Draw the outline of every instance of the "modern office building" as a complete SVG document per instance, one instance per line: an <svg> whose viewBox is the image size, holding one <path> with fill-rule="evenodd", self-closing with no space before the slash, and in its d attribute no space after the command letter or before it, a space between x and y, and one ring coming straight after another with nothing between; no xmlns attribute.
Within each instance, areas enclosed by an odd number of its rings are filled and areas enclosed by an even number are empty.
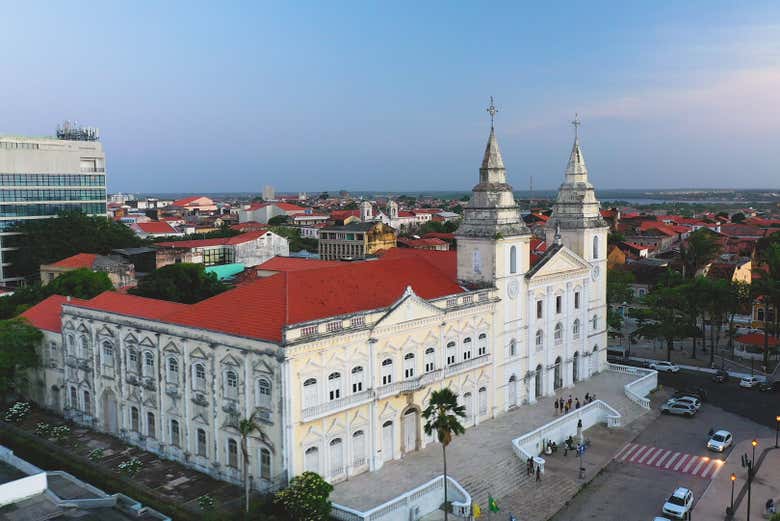
<svg viewBox="0 0 780 521"><path fill-rule="evenodd" d="M28 269L13 266L13 228L19 221L54 217L66 211L79 210L88 215L106 215L106 191L105 158L97 129L81 127L67 123L57 128L56 137L37 137L0 136L0 285L13 285L21 283L25 273L37 272L38 268Z"/></svg>

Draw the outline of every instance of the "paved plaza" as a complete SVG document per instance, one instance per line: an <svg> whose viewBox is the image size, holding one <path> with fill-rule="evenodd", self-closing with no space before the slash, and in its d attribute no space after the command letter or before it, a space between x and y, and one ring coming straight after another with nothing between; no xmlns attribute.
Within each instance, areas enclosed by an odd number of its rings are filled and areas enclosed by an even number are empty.
<svg viewBox="0 0 780 521"><path fill-rule="evenodd" d="M552 456L541 484L532 483L525 470L525 463L519 460L512 450L511 440L543 425L556 418L553 397L544 397L533 405L523 405L494 419L468 429L464 435L455 438L447 450L449 474L461 484L485 512L489 494L497 498L503 512L519 510L526 504L535 503L539 496L548 496L525 488L529 486L540 487L556 486L552 494L562 501L552 501L560 506L580 488L576 477L570 482L554 477L559 473L571 474L569 468L576 460L571 457L565 461L557 456ZM362 474L336 485L331 497L334 503L365 511L400 495L442 474L442 455L439 443L432 443L422 450L408 454L402 459L387 463L377 472ZM625 396L623 386L638 377L605 371L571 388L562 389L556 397L570 395L582 399L586 393L594 394L621 413L624 427L614 430L599 426L589 429L586 434L605 455L604 465L633 432L628 426L646 412ZM549 498L541 498L545 505L552 505ZM555 485L556 481L566 486L564 491ZM600 458L592 457L591 465L595 465Z"/></svg>

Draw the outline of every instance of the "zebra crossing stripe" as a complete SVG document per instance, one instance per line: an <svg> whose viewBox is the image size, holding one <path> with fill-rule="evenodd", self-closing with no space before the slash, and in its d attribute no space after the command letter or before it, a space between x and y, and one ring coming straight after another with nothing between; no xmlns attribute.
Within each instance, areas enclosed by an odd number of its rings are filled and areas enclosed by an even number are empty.
<svg viewBox="0 0 780 521"><path fill-rule="evenodd" d="M705 478L710 471L713 470L717 463L717 460L713 459L702 471L700 475L700 477Z"/></svg>
<svg viewBox="0 0 780 521"><path fill-rule="evenodd" d="M722 463L717 465L714 469L711 475L710 474L710 479L714 479L722 468L725 466L725 461Z"/></svg>
<svg viewBox="0 0 780 521"><path fill-rule="evenodd" d="M671 454L671 450L667 450L657 461L656 463L656 467L660 467L663 463L666 458Z"/></svg>
<svg viewBox="0 0 780 521"><path fill-rule="evenodd" d="M690 458L689 462L686 464L682 471L682 472L687 473L688 473L690 469L698 459L700 459L701 458L695 456L691 458Z"/></svg>
<svg viewBox="0 0 780 521"><path fill-rule="evenodd" d="M654 453L657 449L653 447L652 447L639 459L638 463L643 463L647 457Z"/></svg>
<svg viewBox="0 0 780 521"><path fill-rule="evenodd" d="M624 453L621 458L621 461L624 461L630 456L638 449L639 449L639 445L632 444L631 448Z"/></svg>
<svg viewBox="0 0 780 521"><path fill-rule="evenodd" d="M653 463L664 451L663 449L659 449L651 458L647 460L646 464L648 465L652 465Z"/></svg>
<svg viewBox="0 0 780 521"><path fill-rule="evenodd" d="M642 446L639 450L635 452L629 460L630 461L632 462L635 461L638 456L648 449L648 447L644 446Z"/></svg>
<svg viewBox="0 0 780 521"><path fill-rule="evenodd" d="M698 474L700 470L707 462L708 461L701 457L699 462L692 471L691 473L694 475Z"/></svg>
<svg viewBox="0 0 780 521"><path fill-rule="evenodd" d="M671 466L676 460L680 454L681 453L677 452L669 459L664 468L668 470Z"/></svg>
<svg viewBox="0 0 780 521"><path fill-rule="evenodd" d="M690 458L690 455L686 454L684 454L679 460L677 464L675 466L673 470L676 471Z"/></svg>
<svg viewBox="0 0 780 521"><path fill-rule="evenodd" d="M628 443L615 455L614 459L618 460L619 459L621 460L625 458L625 456L629 451L630 453L629 447L633 447L634 445L635 444Z"/></svg>

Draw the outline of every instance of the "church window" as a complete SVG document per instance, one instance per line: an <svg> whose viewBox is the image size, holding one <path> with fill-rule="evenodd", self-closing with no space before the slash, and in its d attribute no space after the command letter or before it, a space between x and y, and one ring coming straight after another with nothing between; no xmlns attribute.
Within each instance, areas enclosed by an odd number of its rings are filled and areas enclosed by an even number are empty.
<svg viewBox="0 0 780 521"><path fill-rule="evenodd" d="M556 344L561 344L563 339L563 327L561 322L557 323L554 329L554 340Z"/></svg>
<svg viewBox="0 0 780 521"><path fill-rule="evenodd" d="M415 355L412 353L407 353L404 357L404 377L407 379L414 377L415 367Z"/></svg>
<svg viewBox="0 0 780 521"><path fill-rule="evenodd" d="M67 352L68 354L72 355L74 354L75 346L75 339L73 335L68 335L67 338L66 346Z"/></svg>
<svg viewBox="0 0 780 521"><path fill-rule="evenodd" d="M332 372L328 377L328 386L329 400L335 400L340 398L341 386L341 374L338 372Z"/></svg>
<svg viewBox="0 0 780 521"><path fill-rule="evenodd" d="M517 272L517 251L516 246L512 245L510 249L510 273L514 274L515 273Z"/></svg>
<svg viewBox="0 0 780 521"><path fill-rule="evenodd" d="M392 359L388 358L388 359L383 360L382 364L381 375L382 381L382 385L386 385L392 383L392 379L393 365Z"/></svg>
<svg viewBox="0 0 780 521"><path fill-rule="evenodd" d="M82 335L80 338L79 351L79 357L82 358L88 358L89 342L87 337Z"/></svg>
<svg viewBox="0 0 780 521"><path fill-rule="evenodd" d="M83 411L90 415L91 412L91 396L89 391L85 390L83 392Z"/></svg>
<svg viewBox="0 0 780 521"><path fill-rule="evenodd" d="M452 341L447 344L446 349L446 360L448 366L456 363L456 345L454 341Z"/></svg>
<svg viewBox="0 0 780 521"><path fill-rule="evenodd" d="M572 330L572 336L575 338L579 338L580 330L580 323L579 319L575 319L573 323Z"/></svg>
<svg viewBox="0 0 780 521"><path fill-rule="evenodd" d="M599 237L594 235L593 240L593 259L598 259L599 257Z"/></svg>
<svg viewBox="0 0 780 521"><path fill-rule="evenodd" d="M130 350L128 354L129 363L136 364L138 360L138 355L136 351L132 350Z"/></svg>
<svg viewBox="0 0 780 521"><path fill-rule="evenodd" d="M468 337L464 339L463 344L463 360L468 360L470 359L472 355L471 348L472 341L470 337Z"/></svg>
<svg viewBox="0 0 780 521"><path fill-rule="evenodd" d="M353 465L357 467L358 466L365 464L366 459L365 454L365 435L363 430L359 430L354 433L352 438L353 452Z"/></svg>
<svg viewBox="0 0 780 521"><path fill-rule="evenodd" d="M228 439L227 445L228 461L228 466L235 468L238 468L238 447L237 442L233 439Z"/></svg>
<svg viewBox="0 0 780 521"><path fill-rule="evenodd" d="M260 477L263 479L270 480L271 476L271 454L268 448L262 448L260 451Z"/></svg>
<svg viewBox="0 0 780 521"><path fill-rule="evenodd" d="M113 366L114 360L113 358L114 354L113 345L108 341L103 341L103 365L108 366Z"/></svg>
<svg viewBox="0 0 780 521"><path fill-rule="evenodd" d="M487 391L486 387L481 387L478 391L478 395L479 415L482 416L487 414Z"/></svg>
<svg viewBox="0 0 780 521"><path fill-rule="evenodd" d="M543 333L541 329L536 331L535 342L537 349L541 349L543 346Z"/></svg>
<svg viewBox="0 0 780 521"><path fill-rule="evenodd" d="M77 391L76 387L71 387L70 390L70 399L71 405L70 403L71 408L76 409L78 408L78 404Z"/></svg>
<svg viewBox="0 0 780 521"><path fill-rule="evenodd" d="M143 372L144 376L152 376L154 368L154 355L150 352L144 352L144 363Z"/></svg>
<svg viewBox="0 0 780 521"><path fill-rule="evenodd" d="M173 383L178 383L178 375L179 367L178 360L173 357L168 358L167 371L168 382Z"/></svg>
<svg viewBox="0 0 780 521"><path fill-rule="evenodd" d="M179 422L173 418L170 422L170 426L171 444L175 446L180 446L180 435Z"/></svg>
<svg viewBox="0 0 780 521"><path fill-rule="evenodd" d="M425 351L425 373L435 370L435 349L432 347L428 347Z"/></svg>
<svg viewBox="0 0 780 521"><path fill-rule="evenodd" d="M318 399L317 388L317 380L314 378L307 378L303 383L303 407L311 407L316 405Z"/></svg>
<svg viewBox="0 0 780 521"><path fill-rule="evenodd" d="M137 407L131 407L131 429L134 433L139 431L139 411Z"/></svg>
<svg viewBox="0 0 780 521"><path fill-rule="evenodd" d="M199 428L197 431L197 455L203 457L207 457L207 438L206 433L204 429Z"/></svg>
<svg viewBox="0 0 780 521"><path fill-rule="evenodd" d="M481 356L486 354L487 350L487 334L483 333L479 335L478 340L479 340L478 345L478 356Z"/></svg>
<svg viewBox="0 0 780 521"><path fill-rule="evenodd" d="M199 390L204 390L206 385L205 378L205 367L199 363L194 365L194 389Z"/></svg>
<svg viewBox="0 0 780 521"><path fill-rule="evenodd" d="M154 438L156 435L155 414L151 412L147 412L147 436Z"/></svg>
<svg viewBox="0 0 780 521"><path fill-rule="evenodd" d="M509 348L509 357L513 357L517 355L517 348L516 341L517 340L513 339L510 341Z"/></svg>
<svg viewBox="0 0 780 521"><path fill-rule="evenodd" d="M355 393L361 392L363 389L364 369L360 366L356 366L351 370L352 386L352 392Z"/></svg>
<svg viewBox="0 0 780 521"><path fill-rule="evenodd" d="M598 315L593 315L592 320L592 327L593 331L596 331L598 327Z"/></svg>
<svg viewBox="0 0 780 521"><path fill-rule="evenodd" d="M574 305L575 309L579 309L580 307L580 292L578 291L577 290L574 294Z"/></svg>
<svg viewBox="0 0 780 521"><path fill-rule="evenodd" d="M555 299L556 305L556 313L559 314L562 312L562 296L556 296L556 301Z"/></svg>
<svg viewBox="0 0 780 521"><path fill-rule="evenodd" d="M543 301L541 300L537 300L536 303L536 315L537 319L541 319L543 316Z"/></svg>
<svg viewBox="0 0 780 521"><path fill-rule="evenodd" d="M762 309L758 309L757 312L757 321L764 321L764 310Z"/></svg>
<svg viewBox="0 0 780 521"><path fill-rule="evenodd" d="M257 402L260 407L270 408L271 402L271 383L265 378L261 378L257 380Z"/></svg>
<svg viewBox="0 0 780 521"><path fill-rule="evenodd" d="M236 372L232 371L228 371L225 373L226 389L226 395L230 398L236 398L238 393L238 377Z"/></svg>

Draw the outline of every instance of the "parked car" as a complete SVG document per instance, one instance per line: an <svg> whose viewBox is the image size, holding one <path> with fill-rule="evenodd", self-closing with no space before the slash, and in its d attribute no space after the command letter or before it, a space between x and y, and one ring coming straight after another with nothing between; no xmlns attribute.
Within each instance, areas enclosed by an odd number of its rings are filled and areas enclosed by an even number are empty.
<svg viewBox="0 0 780 521"><path fill-rule="evenodd" d="M688 417L692 417L696 414L697 410L693 405L686 403L679 403L672 399L664 403L661 407L661 413L666 414L680 415Z"/></svg>
<svg viewBox="0 0 780 521"><path fill-rule="evenodd" d="M658 361L650 364L650 368L657 371L662 372L669 372L676 373L679 371L679 367L671 362L665 361Z"/></svg>
<svg viewBox="0 0 780 521"><path fill-rule="evenodd" d="M684 396L680 397L671 399L676 403L683 404L687 404L693 406L696 410L700 409L701 405L701 401L696 398L689 396Z"/></svg>
<svg viewBox="0 0 780 521"><path fill-rule="evenodd" d="M776 381L772 382L764 381L759 386L759 390L763 392L768 392L780 390L780 381Z"/></svg>
<svg viewBox="0 0 780 521"><path fill-rule="evenodd" d="M723 452L726 448L730 447L733 442L733 438L731 433L727 431L723 430L719 430L713 434L707 443L707 448L714 451L719 452Z"/></svg>
<svg viewBox="0 0 780 521"><path fill-rule="evenodd" d="M740 379L739 386L745 388L752 388L759 385L763 381L755 376L745 376Z"/></svg>
<svg viewBox="0 0 780 521"><path fill-rule="evenodd" d="M718 383L726 383L729 379L729 375L727 371L723 370L718 370L713 374L712 379L712 381Z"/></svg>
<svg viewBox="0 0 780 521"><path fill-rule="evenodd" d="M707 399L707 392L701 387L694 389L688 389L681 391L676 392L673 396L675 398L688 396L689 397L694 397L704 403Z"/></svg>
<svg viewBox="0 0 780 521"><path fill-rule="evenodd" d="M678 519L686 519L688 513L692 510L694 499L693 494L689 489L682 487L678 487L668 499L663 506L663 514Z"/></svg>

